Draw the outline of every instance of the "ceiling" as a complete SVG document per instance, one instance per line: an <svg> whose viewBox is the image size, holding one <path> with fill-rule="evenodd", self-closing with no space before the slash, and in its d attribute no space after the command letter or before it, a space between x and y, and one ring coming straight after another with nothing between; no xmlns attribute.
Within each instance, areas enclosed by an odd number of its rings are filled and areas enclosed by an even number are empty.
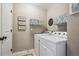
<svg viewBox="0 0 79 59"><path fill-rule="evenodd" d="M41 7L45 9L47 9L52 5L54 4L52 3L31 3L34 5Z"/></svg>

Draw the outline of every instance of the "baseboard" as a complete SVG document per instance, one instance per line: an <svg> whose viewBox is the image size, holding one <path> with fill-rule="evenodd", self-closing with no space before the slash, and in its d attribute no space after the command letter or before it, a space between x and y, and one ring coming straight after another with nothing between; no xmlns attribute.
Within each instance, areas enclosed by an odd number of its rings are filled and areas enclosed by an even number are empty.
<svg viewBox="0 0 79 59"><path fill-rule="evenodd" d="M14 51L13 56L22 56L26 54L27 52L27 50L23 51L15 52Z"/></svg>
<svg viewBox="0 0 79 59"><path fill-rule="evenodd" d="M29 54L33 52L33 56L34 54L35 56L34 49L30 49L30 50L21 51L13 53L13 56L23 56L27 54Z"/></svg>

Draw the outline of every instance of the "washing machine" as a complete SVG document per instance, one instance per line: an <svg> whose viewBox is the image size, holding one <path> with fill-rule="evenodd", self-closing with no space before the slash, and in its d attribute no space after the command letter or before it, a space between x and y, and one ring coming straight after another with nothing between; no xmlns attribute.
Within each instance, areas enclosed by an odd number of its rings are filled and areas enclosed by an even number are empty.
<svg viewBox="0 0 79 59"><path fill-rule="evenodd" d="M47 34L41 35L43 34L37 35L36 36L37 38L36 39L38 42L38 44L35 44L38 46L36 50L36 52L39 52L37 54L40 56L66 56L66 47L67 37L67 33L65 32L53 32L51 35Z"/></svg>

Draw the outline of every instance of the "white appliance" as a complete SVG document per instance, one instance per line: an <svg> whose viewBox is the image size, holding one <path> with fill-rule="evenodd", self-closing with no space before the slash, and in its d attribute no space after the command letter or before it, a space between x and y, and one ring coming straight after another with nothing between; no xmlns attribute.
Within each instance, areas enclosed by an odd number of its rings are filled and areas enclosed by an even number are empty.
<svg viewBox="0 0 79 59"><path fill-rule="evenodd" d="M43 34L35 34L35 49L36 55L45 56L66 56L66 47L67 35L66 37L67 33L65 32L54 32L51 34L47 33Z"/></svg>
<svg viewBox="0 0 79 59"><path fill-rule="evenodd" d="M8 54L8 56L12 55L12 4L10 3L0 3L0 56L7 56Z"/></svg>
<svg viewBox="0 0 79 59"><path fill-rule="evenodd" d="M39 47L40 43L40 36L45 35L43 34L34 34L34 47L36 55L39 56L40 55L39 53L39 49L40 45Z"/></svg>

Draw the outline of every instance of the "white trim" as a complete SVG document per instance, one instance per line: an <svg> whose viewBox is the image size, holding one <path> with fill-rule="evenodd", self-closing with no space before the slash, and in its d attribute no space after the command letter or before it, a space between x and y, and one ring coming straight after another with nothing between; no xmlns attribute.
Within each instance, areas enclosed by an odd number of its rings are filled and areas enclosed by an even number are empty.
<svg viewBox="0 0 79 59"><path fill-rule="evenodd" d="M28 52L26 51L21 51L13 53L13 56L21 56L26 54Z"/></svg>
<svg viewBox="0 0 79 59"><path fill-rule="evenodd" d="M13 56L23 56L29 54L33 54L33 56L35 56L35 52L34 49L30 49L30 50L21 51L13 53Z"/></svg>

